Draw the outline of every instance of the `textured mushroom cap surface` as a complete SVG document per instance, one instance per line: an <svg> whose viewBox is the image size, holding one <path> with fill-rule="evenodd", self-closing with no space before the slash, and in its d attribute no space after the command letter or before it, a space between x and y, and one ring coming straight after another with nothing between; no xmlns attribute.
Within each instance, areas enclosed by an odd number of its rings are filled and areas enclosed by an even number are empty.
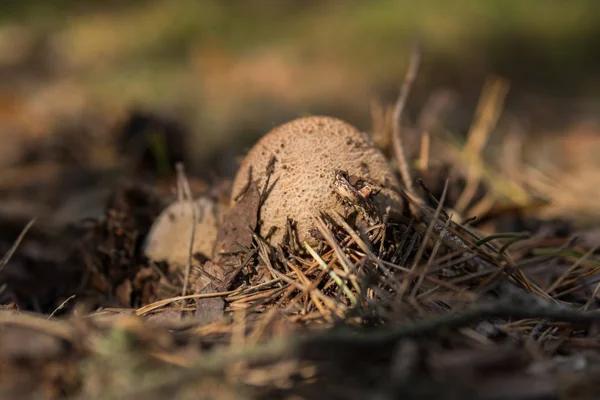
<svg viewBox="0 0 600 400"><path fill-rule="evenodd" d="M262 222L261 233L264 237L274 225L277 229L271 238L272 243L279 243L284 236L287 218L291 218L297 223L298 239L303 240L310 240L310 230L314 228L313 216L318 215L318 211L335 211L344 214L344 207L335 194L333 186L335 169L341 169L384 188L375 198L380 208L390 205L397 209L402 206L402 200L398 193L399 185L384 156L374 145L367 136L348 123L332 117L313 116L294 120L275 128L257 142L245 158L235 178L232 189L232 203L240 195L248 184L251 169L251 179L257 183L260 191L264 190L267 167L271 159L275 157L274 171L269 182L271 189L260 211Z"/></svg>
<svg viewBox="0 0 600 400"><path fill-rule="evenodd" d="M183 265L187 264L194 217L193 207L195 207L196 220L195 224L193 254L198 252L211 259L218 231L221 208L210 199L205 197L192 201L176 201L163 210L154 223L144 243L144 254L150 259L156 261L165 261L171 264Z"/></svg>

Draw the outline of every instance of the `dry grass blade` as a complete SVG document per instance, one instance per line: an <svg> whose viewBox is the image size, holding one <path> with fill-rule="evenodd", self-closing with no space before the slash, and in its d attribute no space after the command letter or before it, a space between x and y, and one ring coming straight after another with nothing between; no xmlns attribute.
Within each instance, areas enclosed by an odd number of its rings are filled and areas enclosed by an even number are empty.
<svg viewBox="0 0 600 400"><path fill-rule="evenodd" d="M411 272L415 272L420 261L426 248L427 248L429 239L438 220L443 207L447 191L448 185L448 180L446 180L444 188L442 194L441 198L437 206L432 219L429 224L422 242L418 250L411 269ZM406 291L410 282L410 279L405 278L402 283L398 292L398 296L401 300L406 292Z"/></svg>
<svg viewBox="0 0 600 400"><path fill-rule="evenodd" d="M412 268L414 270L418 265L420 261L427 246L428 241L442 212L448 187L448 180L446 180L442 194L432 218L429 224L422 243L417 252Z"/></svg>
<svg viewBox="0 0 600 400"><path fill-rule="evenodd" d="M440 230L438 238L435 243L427 263L420 273L417 281L415 284L411 293L411 298L417 297L418 292L423 282L424 278L432 264L436 256L443 241L443 237L446 235L447 229L452 219L451 216L446 221L442 230Z"/></svg>
<svg viewBox="0 0 600 400"><path fill-rule="evenodd" d="M318 263L321 268L328 273L335 282L343 291L350 301L353 307L357 304L357 300L353 293L343 281L324 261L312 248L308 243L304 242L304 246L311 255Z"/></svg>
<svg viewBox="0 0 600 400"><path fill-rule="evenodd" d="M177 191L180 198L188 201L192 211L192 219L190 241L188 253L188 259L187 259L182 290L182 296L186 295L189 282L189 277L192 263L195 238L196 222L198 219L196 213L196 206L193 201L191 190L185 172L184 167L182 163L177 163L176 166L177 176L178 180Z"/></svg>
<svg viewBox="0 0 600 400"><path fill-rule="evenodd" d="M465 146L464 151L473 155L479 156L497 122L501 112L505 98L509 88L508 82L504 79L497 77L491 77L485 83L479 103L476 110L475 119L468 134L468 138Z"/></svg>
<svg viewBox="0 0 600 400"><path fill-rule="evenodd" d="M595 253L598 248L600 248L600 244L595 246L588 251L582 256L578 258L576 262L572 264L572 266L567 269L564 273L551 284L546 290L547 293L550 293L556 290L568 276L572 274L581 264L593 254Z"/></svg>
<svg viewBox="0 0 600 400"><path fill-rule="evenodd" d="M332 234L323 221L322 217L317 217L316 220L318 229L323 236L334 251L340 263L346 272L346 273L350 275L350 280L356 291L360 294L360 288L356 279L356 277L350 267L351 263L347 256L342 249L339 244L335 239Z"/></svg>
<svg viewBox="0 0 600 400"><path fill-rule="evenodd" d="M310 303L308 300L309 296L312 302L322 315L328 315L324 307L314 293L310 292L308 293L303 293L305 300L303 312L307 312ZM287 264L290 269L295 272L304 285L308 285L309 288L316 287L320 281L311 282L309 278L302 272L302 270L289 261Z"/></svg>
<svg viewBox="0 0 600 400"><path fill-rule="evenodd" d="M239 291L237 290L233 290L231 291L222 292L199 294L189 295L183 296L179 296L161 300L151 303L139 308L134 311L135 315L142 316L150 312L170 304L181 300L196 299L206 298L221 297L236 293Z"/></svg>
<svg viewBox="0 0 600 400"><path fill-rule="evenodd" d="M331 298L325 295L315 287L310 286L310 287L302 284L274 269L273 268L271 272L285 282L295 287L300 290L314 295L331 309L337 312L338 316L342 317L346 310L346 306L342 304L336 302ZM324 316L325 318L330 319L326 313Z"/></svg>
<svg viewBox="0 0 600 400"><path fill-rule="evenodd" d="M408 69L395 106L392 125L393 127L393 145L400 173L403 179L406 191L413 198L418 199L413 187L412 177L410 171L410 166L404 148L401 130L402 114L406 104L407 99L418 72L421 60L421 51L417 43L415 44L412 51Z"/></svg>
<svg viewBox="0 0 600 400"><path fill-rule="evenodd" d="M350 226L344 219L343 216L336 212L334 218L335 222L339 224L350 236L352 239L361 249L368 257L371 261L375 262L384 275L389 279L389 283L393 286L395 286L393 274L390 271L379 258L372 252L370 248Z"/></svg>
<svg viewBox="0 0 600 400"><path fill-rule="evenodd" d="M75 295L71 295L58 306L47 318L47 319L51 319L57 312L64 308L67 303L71 300L77 296Z"/></svg>
<svg viewBox="0 0 600 400"><path fill-rule="evenodd" d="M460 215L463 215L475 194L481 178L483 166L482 165L481 153L487 141L499 118L508 89L508 84L503 78L491 77L485 83L477 109L475 119L468 134L468 138L463 150L463 157L468 169L467 176L467 184L456 203L455 208Z"/></svg>
<svg viewBox="0 0 600 400"><path fill-rule="evenodd" d="M598 298L597 296L600 289L600 283L599 281L590 297L589 298L581 309L583 311L587 311L592 303L592 302Z"/></svg>
<svg viewBox="0 0 600 400"><path fill-rule="evenodd" d="M16 240L8 251L3 257L0 261L0 272L2 270L14 254L17 249L27 233L33 225L35 223L35 219L32 219L24 228Z"/></svg>

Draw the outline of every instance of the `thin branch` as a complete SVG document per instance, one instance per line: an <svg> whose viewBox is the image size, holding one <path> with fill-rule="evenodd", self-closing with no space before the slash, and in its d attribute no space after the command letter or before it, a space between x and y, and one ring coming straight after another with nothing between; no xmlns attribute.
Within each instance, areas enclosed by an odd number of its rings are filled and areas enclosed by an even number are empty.
<svg viewBox="0 0 600 400"><path fill-rule="evenodd" d="M51 319L57 312L64 308L67 303L71 300L77 296L75 295L71 295L58 306L47 318L47 319Z"/></svg>
<svg viewBox="0 0 600 400"><path fill-rule="evenodd" d="M409 324L403 323L369 332L362 332L352 329L338 329L303 337L295 336L271 340L255 346L248 346L214 351L205 355L199 363L180 374L170 376L145 387L138 387L121 398L143 397L143 395L159 389L177 386L185 382L194 380L202 374L223 372L230 365L237 362L256 363L268 362L288 357L301 356L305 349L314 349L319 346L325 347L347 345L355 349L359 347L367 348L385 346L395 343L402 339L436 335L443 331L458 329L490 318L515 319L540 319L589 325L600 322L600 313L581 311L550 303L533 296L526 296L527 299L508 299L472 307L461 312L425 319Z"/></svg>
<svg viewBox="0 0 600 400"><path fill-rule="evenodd" d="M329 274L332 279L344 292L350 301L353 306L357 304L357 300L356 298L349 288L344 282L324 261L310 246L307 242L303 242L305 247L311 255L318 263L318 264L323 270Z"/></svg>
<svg viewBox="0 0 600 400"><path fill-rule="evenodd" d="M176 167L178 178L178 193L183 193L185 201L189 202L192 212L192 217L191 234L187 260L182 291L182 296L186 296L187 292L192 261L195 238L195 231L197 222L196 205L193 199L189 183L186 177L183 164L181 163L177 163Z"/></svg>
<svg viewBox="0 0 600 400"><path fill-rule="evenodd" d="M0 272L12 257L27 233L33 225L36 220L35 218L29 221L29 222L22 231L14 243L8 251L3 257L0 261Z"/></svg>
<svg viewBox="0 0 600 400"><path fill-rule="evenodd" d="M440 215L446 195L448 187L448 180L446 180L442 195L439 203L434 213L433 217L428 226L422 242L417 251L411 270L413 272L415 272L426 248L430 237L436 225ZM405 279L402 284L398 293L399 298L402 299L408 287L409 283L409 279Z"/></svg>
<svg viewBox="0 0 600 400"><path fill-rule="evenodd" d="M413 198L418 199L414 191L410 167L405 153L401 135L401 128L402 114L406 104L407 99L419 69L421 60L421 50L417 43L415 43L411 55L407 72L396 103L394 111L392 124L393 128L393 145L400 173L407 193Z"/></svg>
<svg viewBox="0 0 600 400"><path fill-rule="evenodd" d="M196 294L183 296L179 296L165 299L154 302L137 309L134 312L135 315L142 316L152 311L165 306L174 302L182 300L195 299L201 299L208 298L221 297L229 295L237 292L237 290L228 291L211 293Z"/></svg>

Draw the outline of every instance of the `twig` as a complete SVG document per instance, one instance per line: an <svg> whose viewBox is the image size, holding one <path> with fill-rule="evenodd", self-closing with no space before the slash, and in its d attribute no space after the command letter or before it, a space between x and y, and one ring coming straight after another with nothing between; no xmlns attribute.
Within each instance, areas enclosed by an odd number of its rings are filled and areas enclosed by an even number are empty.
<svg viewBox="0 0 600 400"><path fill-rule="evenodd" d="M317 299L321 300L325 304L330 307L332 311L337 311L341 317L345 312L347 307L341 303L336 303L333 299L329 297L324 295L318 288L301 284L301 283L292 279L278 271L274 269L270 268L272 273L283 281L291 285L296 287L297 289L307 293L314 294Z"/></svg>
<svg viewBox="0 0 600 400"><path fill-rule="evenodd" d="M14 254L16 250L24 238L26 234L30 229L33 225L36 220L35 218L29 221L29 222L22 231L14 243L8 251L3 257L0 261L0 271L3 269L10 259Z"/></svg>
<svg viewBox="0 0 600 400"><path fill-rule="evenodd" d="M421 52L417 43L415 43L411 55L407 72L398 97L394 111L392 124L393 130L393 145L398 165L399 170L403 180L407 194L414 199L418 199L414 190L409 164L405 153L401 135L401 127L402 115L409 94L419 69L421 60ZM415 207L410 204L411 209Z"/></svg>
<svg viewBox="0 0 600 400"><path fill-rule="evenodd" d="M220 372L226 369L229 365L242 361L249 363L262 363L282 359L286 357L302 356L305 350L314 349L320 346L325 347L347 345L355 350L359 347L367 348L385 346L395 343L402 339L436 335L442 331L457 329L490 318L542 319L583 324L589 325L600 321L600 313L575 310L543 301L528 295L529 301L509 299L487 304L478 305L454 314L447 314L432 318L425 319L409 324L403 323L369 332L359 331L352 329L338 329L303 337L295 336L271 340L258 345L218 350L205 355L199 363L177 375L173 375L151 385L136 389L118 398L127 398L142 397L157 390L177 386L185 382L195 380L201 375Z"/></svg>
<svg viewBox="0 0 600 400"><path fill-rule="evenodd" d="M389 280L388 282L391 286L395 286L395 280L393 275L390 271L384 264L381 259L374 254L369 247L350 226L345 220L343 216L339 213L336 210L331 217L337 223L349 234L352 239L361 249L368 257L372 261L377 264L378 267Z"/></svg>
<svg viewBox="0 0 600 400"><path fill-rule="evenodd" d="M456 313L445 314L437 317L424 319L410 324L403 323L366 333L353 330L334 330L323 334L305 338L300 343L306 346L321 344L339 345L343 343L368 346L381 345L395 342L403 338L429 336L437 334L442 330L451 330L463 327L483 320L495 318L508 319L540 319L589 325L600 321L600 312L594 312L582 311L546 301L531 295L523 295L518 298L510 298L486 304L477 305Z"/></svg>
<svg viewBox="0 0 600 400"><path fill-rule="evenodd" d="M411 270L411 272L415 272L422 257L430 237L439 218L445 199L447 191L448 185L448 180L446 180L444 188L438 205L434 213L433 217L428 226L424 237L415 257ZM398 292L398 297L402 299L408 287L410 279L405 278L402 283Z"/></svg>
<svg viewBox="0 0 600 400"><path fill-rule="evenodd" d="M192 261L195 238L195 231L197 219L196 210L196 205L193 200L189 183L185 175L184 167L182 163L177 163L176 167L178 178L178 193L182 192L186 201L188 201L192 210L192 225L190 241L183 285L182 292L182 296L187 295L187 290Z"/></svg>
<svg viewBox="0 0 600 400"><path fill-rule="evenodd" d="M238 292L236 289L232 291L228 291L212 293L197 294L191 295L181 296L160 300L153 303L148 304L142 307L135 310L133 314L140 316L144 315L154 310L162 307L171 303L182 300L193 299L209 298L226 296Z"/></svg>
<svg viewBox="0 0 600 400"><path fill-rule="evenodd" d="M328 273L333 280L344 292L350 301L353 306L357 304L357 299L348 287L343 281L324 261L312 248L307 242L304 242L304 246L311 255L318 263L321 268Z"/></svg>
<svg viewBox="0 0 600 400"><path fill-rule="evenodd" d="M71 295L58 306L47 318L47 319L51 319L55 314L55 313L64 308L67 302L76 297L76 295Z"/></svg>
<svg viewBox="0 0 600 400"><path fill-rule="evenodd" d="M463 150L463 158L465 162L468 162L467 181L465 188L461 193L454 207L460 215L464 214L468 206L475 195L481 178L483 166L481 153L492 131L495 127L500 116L506 95L508 91L508 84L504 79L496 77L491 77L486 81L477 107L475 119L468 134L468 138Z"/></svg>
<svg viewBox="0 0 600 400"><path fill-rule="evenodd" d="M596 245L587 252L582 256L570 267L546 289L546 293L550 293L560 287L561 283L565 280L567 276L574 272L579 266L579 265L593 254L594 254L596 250L600 247L600 245Z"/></svg>
<svg viewBox="0 0 600 400"><path fill-rule="evenodd" d="M448 218L445 223L443 229L440 230L438 238L435 243L428 260L426 266L422 270L419 275L418 279L413 288L411 295L412 298L416 298L418 292L423 282L424 278L436 257L440 247L443 241L444 236L447 234L447 230L449 225L451 221L451 218Z"/></svg>
<svg viewBox="0 0 600 400"><path fill-rule="evenodd" d="M353 272L350 267L351 263L350 261L336 240L323 221L321 217L316 217L315 220L317 224L317 227L326 240L334 251L340 263L344 269L349 275L349 279L358 294L361 292L360 287L356 279L355 273L355 268L351 268L354 270Z"/></svg>

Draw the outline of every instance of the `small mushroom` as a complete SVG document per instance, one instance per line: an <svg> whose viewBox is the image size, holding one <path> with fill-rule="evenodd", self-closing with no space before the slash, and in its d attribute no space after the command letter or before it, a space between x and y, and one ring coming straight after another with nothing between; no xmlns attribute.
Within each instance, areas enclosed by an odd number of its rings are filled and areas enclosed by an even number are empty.
<svg viewBox="0 0 600 400"><path fill-rule="evenodd" d="M220 216L222 212L221 207L208 197L201 197L193 201L177 201L168 206L155 221L145 241L143 250L146 257L154 261L165 261L171 264L186 265L188 260L194 217L194 211L196 219L195 224L193 254L200 253L208 258L212 258L220 220Z"/></svg>
<svg viewBox="0 0 600 400"><path fill-rule="evenodd" d="M232 187L232 203L235 204L243 194L250 181L256 183L260 192L264 192L266 182L269 187L260 211L262 223L260 233L264 238L273 227L277 228L270 238L272 244L280 243L284 236L288 217L295 221L299 239L315 243L310 233L315 228L314 217L321 211L331 212L336 211L343 215L346 210L333 188L337 171L343 170L347 175L370 181L382 189L372 196L374 203L382 214L387 205L396 210L402 210L402 198L398 193L400 185L392 172L384 155L379 151L368 137L349 124L336 118L321 116L313 116L294 120L275 128L261 139L248 153L237 174ZM271 176L267 179L269 166L274 159Z"/></svg>

